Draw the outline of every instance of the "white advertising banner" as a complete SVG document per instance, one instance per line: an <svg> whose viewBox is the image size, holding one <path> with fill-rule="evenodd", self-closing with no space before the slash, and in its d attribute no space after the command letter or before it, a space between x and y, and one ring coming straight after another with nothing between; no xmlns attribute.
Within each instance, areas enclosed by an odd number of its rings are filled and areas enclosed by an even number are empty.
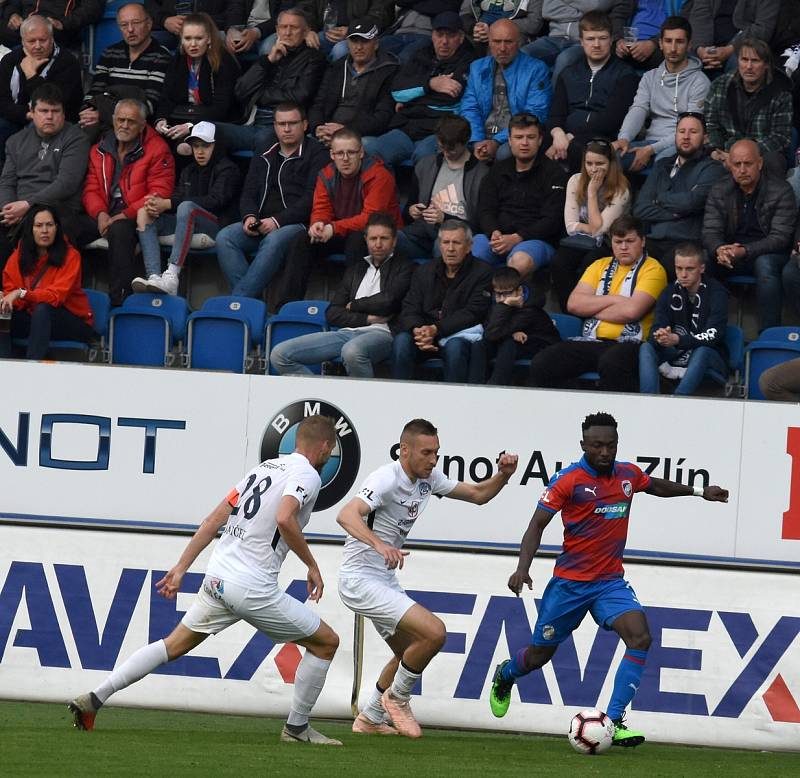
<svg viewBox="0 0 800 778"><path fill-rule="evenodd" d="M0 401L0 520L68 522L171 529L196 526L250 467L265 458L291 452L295 425L307 414L320 411L336 418L339 440L337 454L327 466L313 526L319 536L342 537L335 515L371 471L395 456L401 427L412 417L427 417L440 429L440 465L451 478L477 481L493 474L501 450L519 453L520 466L509 484L492 503L481 508L446 499L416 524L410 540L436 545L515 549L548 479L563 466L580 458L580 424L585 415L605 409L619 420L619 459L635 462L653 475L694 486L718 484L731 490L727 505L692 498L661 499L639 494L633 504L627 549L627 557L729 562L800 567L800 436L800 414L795 406L697 398L660 397L340 379L246 376L187 371L5 362ZM544 533L543 550L556 551L561 545L561 521L555 520ZM789 511L792 482L798 495Z"/></svg>
<svg viewBox="0 0 800 778"><path fill-rule="evenodd" d="M644 674L629 714L629 723L655 741L767 749L796 749L800 739L800 601L794 576L777 573L689 569L633 564L626 573L647 613L652 639ZM176 602L158 598L152 585L174 562L186 542L180 537L4 526L0 555L0 698L63 702L92 688L135 649L168 633L192 601L207 554L199 559ZM589 617L557 651L552 663L518 682L507 718L496 720L489 710L488 691L495 664L528 643L540 595L550 576L552 561L536 559L533 566L534 591L515 598L506 588L514 557L414 550L399 578L411 595L443 619L449 636L443 650L429 665L412 705L423 725L565 734L572 715L584 707L606 708L623 648L615 634L598 628ZM287 714L299 652L294 646L275 646L247 625L239 624L201 644L193 653L112 697L111 704L281 716ZM353 680L353 618L338 599L335 580L342 549L334 545L313 545L327 587L318 612L341 636L342 640L314 715L348 718ZM361 699L367 695L388 656L388 648L366 624ZM299 600L305 597L304 567L290 554L281 581ZM439 515L442 503L430 507L430 519Z"/></svg>

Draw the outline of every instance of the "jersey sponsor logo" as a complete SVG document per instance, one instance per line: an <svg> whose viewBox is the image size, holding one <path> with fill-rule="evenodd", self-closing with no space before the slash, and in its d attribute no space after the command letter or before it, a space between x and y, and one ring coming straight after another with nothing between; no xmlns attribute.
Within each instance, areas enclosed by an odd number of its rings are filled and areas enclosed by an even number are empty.
<svg viewBox="0 0 800 778"><path fill-rule="evenodd" d="M629 503L615 503L617 504L599 506L594 509L594 514L603 515L607 518L621 518L627 515L629 507Z"/></svg>
<svg viewBox="0 0 800 778"><path fill-rule="evenodd" d="M303 399L295 402L279 410L269 421L263 434L260 453L261 459L266 460L288 455L294 450L297 427L301 421L308 416L320 414L333 419L337 437L337 442L331 457L320 473L322 485L313 511L320 511L332 507L348 494L354 483L360 467L361 453L358 435L352 422L339 408L325 401L316 399Z"/></svg>
<svg viewBox="0 0 800 778"><path fill-rule="evenodd" d="M633 493L633 489L632 484L630 480L622 480L621 485L622 489L626 497L631 497Z"/></svg>

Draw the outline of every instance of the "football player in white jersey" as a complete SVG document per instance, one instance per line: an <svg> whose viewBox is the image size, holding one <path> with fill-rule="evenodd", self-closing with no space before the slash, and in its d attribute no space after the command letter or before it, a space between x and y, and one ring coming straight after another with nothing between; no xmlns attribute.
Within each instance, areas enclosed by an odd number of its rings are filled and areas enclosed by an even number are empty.
<svg viewBox="0 0 800 778"><path fill-rule="evenodd" d="M407 535L433 494L483 505L496 496L516 470L518 456L502 453L498 460L498 473L481 483L471 484L450 480L436 465L439 449L438 430L426 419L414 419L406 424L401 435L398 461L383 466L369 475L358 493L340 512L337 521L348 532L339 577L339 594L347 607L369 619L392 650L393 656L381 673L368 702L354 721L353 731L359 733L398 734L419 738L421 730L410 708L410 693L427 665L443 646L446 638L445 626L439 618L409 597L401 587L395 573L408 553L401 549ZM387 714L394 726L389 726L385 720Z"/></svg>
<svg viewBox="0 0 800 778"><path fill-rule="evenodd" d="M321 486L319 471L328 460L337 440L332 419L318 415L305 418L297 428L295 450L291 455L263 462L249 472L201 524L175 566L155 585L159 593L170 600L176 597L187 569L224 526L223 534L214 548L201 589L189 610L169 636L137 650L92 691L79 696L68 705L79 729L93 730L96 713L112 694L131 685L163 664L187 653L205 640L242 619L277 642L293 642L307 649L296 670L292 706L280 740L341 746L341 741L328 738L309 726L309 714L321 691L339 641L337 634L312 610L278 588L277 575L290 549L308 566L308 600L319 601L323 592L323 579L302 531L309 519Z"/></svg>

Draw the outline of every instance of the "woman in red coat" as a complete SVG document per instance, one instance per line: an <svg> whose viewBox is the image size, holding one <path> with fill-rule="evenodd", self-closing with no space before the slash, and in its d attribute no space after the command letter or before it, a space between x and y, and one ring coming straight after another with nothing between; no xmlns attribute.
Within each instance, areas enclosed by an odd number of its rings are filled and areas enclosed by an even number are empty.
<svg viewBox="0 0 800 778"><path fill-rule="evenodd" d="M94 317L87 298L81 287L81 257L77 250L66 241L58 214L48 206L34 205L26 215L17 249L10 255L3 272L3 293L0 297L0 315L12 314L10 325L0 332L0 357L11 357L11 338L28 338L26 359L43 359L47 352L51 338L89 342L95 335L92 326Z"/></svg>

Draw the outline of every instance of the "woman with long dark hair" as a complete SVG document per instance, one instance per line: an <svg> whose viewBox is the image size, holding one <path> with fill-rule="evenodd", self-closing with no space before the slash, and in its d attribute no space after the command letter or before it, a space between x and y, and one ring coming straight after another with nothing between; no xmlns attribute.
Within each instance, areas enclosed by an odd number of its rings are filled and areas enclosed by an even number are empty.
<svg viewBox="0 0 800 778"><path fill-rule="evenodd" d="M67 241L57 212L48 205L33 205L24 220L18 245L7 261L3 273L3 293L0 297L0 321L7 322L10 313L10 324L0 329L0 357L11 357L12 338L28 338L26 359L44 359L51 339L60 339L88 342L94 337L92 312L87 297L81 287L81 257L78 251Z"/></svg>
<svg viewBox="0 0 800 778"><path fill-rule="evenodd" d="M239 71L236 61L223 47L218 28L208 14L199 13L186 16L181 29L180 43L172 63L166 73L161 98L155 112L156 118L154 126L157 132L174 142L180 141L189 135L193 125L201 121L217 122L229 120L234 106L234 87Z"/></svg>

